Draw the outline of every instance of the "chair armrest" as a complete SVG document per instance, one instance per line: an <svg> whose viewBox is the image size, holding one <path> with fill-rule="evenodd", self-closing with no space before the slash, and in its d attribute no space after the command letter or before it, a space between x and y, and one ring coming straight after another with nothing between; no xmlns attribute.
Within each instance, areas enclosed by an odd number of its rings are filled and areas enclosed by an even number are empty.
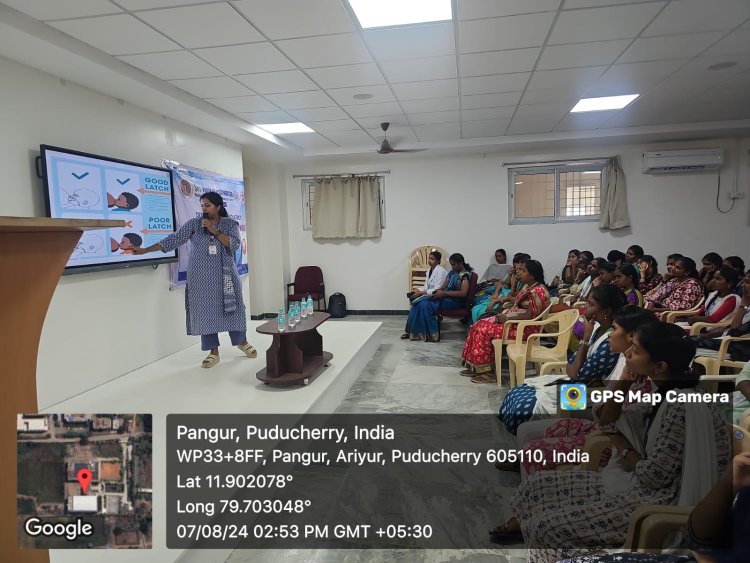
<svg viewBox="0 0 750 563"><path fill-rule="evenodd" d="M686 525L693 507L681 506L648 505L637 508L631 515L624 549L630 551L659 553L665 538L668 533L681 530Z"/></svg>
<svg viewBox="0 0 750 563"><path fill-rule="evenodd" d="M541 367L540 372L540 376L546 375L552 373L553 369L563 368L563 369L567 366L567 362L545 362Z"/></svg>
<svg viewBox="0 0 750 563"><path fill-rule="evenodd" d="M727 337L723 338L720 346L717 358L719 363L727 360L726 356L728 352L728 348L730 343L736 341L743 341L750 340L750 334L745 336L737 337Z"/></svg>
<svg viewBox="0 0 750 563"><path fill-rule="evenodd" d="M288 288L293 286L296 284L293 282L289 283L287 283L286 286Z"/></svg>
<svg viewBox="0 0 750 563"><path fill-rule="evenodd" d="M703 329L716 329L729 327L731 323L731 318L730 320L718 322L719 323L698 322L691 325L690 332L690 336L695 336L699 335Z"/></svg>
<svg viewBox="0 0 750 563"><path fill-rule="evenodd" d="M610 437L599 431L595 431L588 434L584 444L583 451L589 455L589 460L579 465L582 470L593 471L598 471L601 457L605 449L612 447L612 443Z"/></svg>
<svg viewBox="0 0 750 563"><path fill-rule="evenodd" d="M559 319L553 316L543 320L529 320L513 321L518 323L515 342L520 345L523 341L523 334L526 327L531 326L537 326L541 327L553 323L559 322ZM559 333L543 333L544 337L551 336L558 336L561 334ZM542 334L540 329L540 332L535 334ZM529 338L534 335L533 333Z"/></svg>

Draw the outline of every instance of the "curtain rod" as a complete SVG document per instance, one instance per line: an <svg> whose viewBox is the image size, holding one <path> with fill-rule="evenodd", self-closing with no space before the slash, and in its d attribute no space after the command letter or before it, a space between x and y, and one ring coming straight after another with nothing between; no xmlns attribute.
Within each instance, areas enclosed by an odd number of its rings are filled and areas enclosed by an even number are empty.
<svg viewBox="0 0 750 563"><path fill-rule="evenodd" d="M346 173L329 173L307 174L297 174L293 175L293 178L305 178L328 177L337 176L341 177L352 176L368 176L385 174L389 174L392 172L389 170L383 170L385 171L362 172L354 173L350 172Z"/></svg>
<svg viewBox="0 0 750 563"><path fill-rule="evenodd" d="M553 160L547 160L539 162L530 161L528 162L503 162L502 167L523 165L526 166L539 166L547 164L566 163L576 164L577 163L586 163L596 161L606 161L614 156L604 156L602 157L593 157L577 159L572 158Z"/></svg>

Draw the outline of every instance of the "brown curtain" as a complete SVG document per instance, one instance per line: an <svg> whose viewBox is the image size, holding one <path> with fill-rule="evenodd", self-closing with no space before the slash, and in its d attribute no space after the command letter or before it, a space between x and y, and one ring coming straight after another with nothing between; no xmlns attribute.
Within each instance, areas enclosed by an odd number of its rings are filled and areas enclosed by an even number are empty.
<svg viewBox="0 0 750 563"><path fill-rule="evenodd" d="M381 236L380 197L379 178L375 176L353 176L351 177L338 177L316 178L315 200L312 213L313 239L370 238L377 238Z"/></svg>
<svg viewBox="0 0 750 563"><path fill-rule="evenodd" d="M626 182L619 156L609 158L603 170L600 199L601 203L599 229L616 230L630 226L630 222L627 204Z"/></svg>

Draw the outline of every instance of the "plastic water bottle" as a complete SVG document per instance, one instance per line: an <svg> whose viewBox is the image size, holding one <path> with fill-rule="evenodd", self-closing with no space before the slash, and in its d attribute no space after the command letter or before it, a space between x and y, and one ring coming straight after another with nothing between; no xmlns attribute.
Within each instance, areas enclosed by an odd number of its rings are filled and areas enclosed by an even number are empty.
<svg viewBox="0 0 750 563"><path fill-rule="evenodd" d="M306 300L306 304L307 312L308 316L312 316L314 312L313 307L313 301L310 294L309 293Z"/></svg>
<svg viewBox="0 0 750 563"><path fill-rule="evenodd" d="M290 329L293 329L296 324L296 320L294 312L294 305L293 303L289 305L288 318L288 325Z"/></svg>
<svg viewBox="0 0 750 563"><path fill-rule="evenodd" d="M285 331L287 326L285 312L285 308L281 307L278 314L277 318L278 326L278 331L281 332Z"/></svg>
<svg viewBox="0 0 750 563"><path fill-rule="evenodd" d="M294 306L295 324L299 324L299 323L301 319L301 310L300 303L295 301Z"/></svg>
<svg viewBox="0 0 750 563"><path fill-rule="evenodd" d="M308 315L308 311L306 302L305 298L302 298L299 309L300 311L300 315L301 319L305 319Z"/></svg>

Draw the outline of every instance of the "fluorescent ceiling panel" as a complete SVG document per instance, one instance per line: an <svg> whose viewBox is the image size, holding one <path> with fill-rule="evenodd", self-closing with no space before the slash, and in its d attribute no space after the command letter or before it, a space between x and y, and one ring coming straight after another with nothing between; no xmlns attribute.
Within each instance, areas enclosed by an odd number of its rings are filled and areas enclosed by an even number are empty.
<svg viewBox="0 0 750 563"><path fill-rule="evenodd" d="M281 135L296 133L310 133L314 132L312 129L300 122L293 123L263 124L258 126L271 133Z"/></svg>
<svg viewBox="0 0 750 563"><path fill-rule="evenodd" d="M452 20L451 0L379 0L375 3L371 0L348 0L362 28L366 29L370 28L394 26Z"/></svg>
<svg viewBox="0 0 750 563"><path fill-rule="evenodd" d="M585 98L580 100L570 111L573 113L619 109L623 108L639 97L639 94L632 94L630 95L611 96L594 98Z"/></svg>

